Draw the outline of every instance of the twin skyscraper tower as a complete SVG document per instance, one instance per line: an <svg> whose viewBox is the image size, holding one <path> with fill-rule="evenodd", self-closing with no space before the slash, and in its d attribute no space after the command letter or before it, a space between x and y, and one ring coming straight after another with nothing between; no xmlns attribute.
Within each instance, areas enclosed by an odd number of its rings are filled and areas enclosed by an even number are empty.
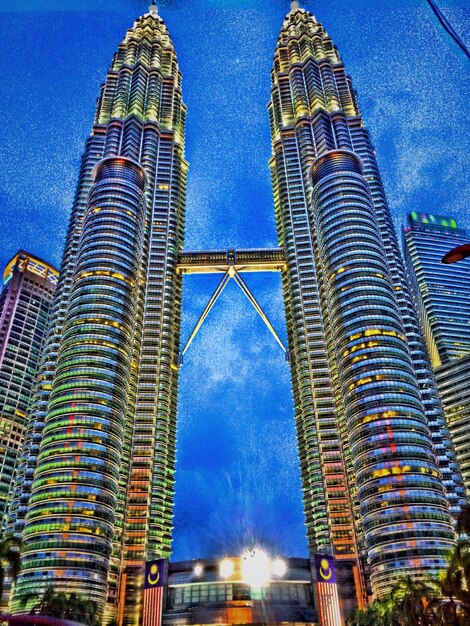
<svg viewBox="0 0 470 626"><path fill-rule="evenodd" d="M130 626L139 624L144 561L170 555L172 528L186 174L188 165L184 158L185 108L176 53L166 27L153 4L128 32L115 55L99 97L94 124L83 157L48 338L28 424L25 447L19 462L10 515L11 528L23 537L22 571L15 588L14 607L19 608L22 596L54 586L56 590L75 590L100 603L105 625L113 619ZM292 1L275 49L269 110L272 141L271 167L282 276L309 552L334 555L344 602L361 604L371 590L378 597L399 577L442 569L454 539L452 515L458 511L464 491L426 351L369 135L364 127L352 85L332 41L315 17ZM225 262L236 270L236 257Z"/></svg>

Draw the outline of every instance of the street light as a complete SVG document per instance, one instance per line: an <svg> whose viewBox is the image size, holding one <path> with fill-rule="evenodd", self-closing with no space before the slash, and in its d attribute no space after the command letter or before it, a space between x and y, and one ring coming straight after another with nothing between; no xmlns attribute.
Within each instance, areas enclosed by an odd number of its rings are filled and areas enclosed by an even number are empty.
<svg viewBox="0 0 470 626"><path fill-rule="evenodd" d="M441 261L442 263L446 264L450 264L455 263L464 259L470 256L470 243L466 243L456 247L445 254Z"/></svg>

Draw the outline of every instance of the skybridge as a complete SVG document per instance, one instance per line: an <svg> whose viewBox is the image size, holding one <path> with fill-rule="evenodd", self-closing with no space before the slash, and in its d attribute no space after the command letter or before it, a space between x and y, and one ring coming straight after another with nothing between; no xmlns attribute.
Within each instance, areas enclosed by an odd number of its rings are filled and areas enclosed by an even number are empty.
<svg viewBox="0 0 470 626"><path fill-rule="evenodd" d="M273 249L229 249L225 251L182 251L178 256L177 272L183 274L226 273L230 268L234 268L238 273L245 272L281 272L287 268L286 264L284 252L282 248L275 248Z"/></svg>
<svg viewBox="0 0 470 626"><path fill-rule="evenodd" d="M236 283L255 309L285 354L286 360L290 360L288 351L258 302L242 278L240 274L246 272L281 272L287 269L284 251L281 247L272 249L238 249L199 251L183 251L178 255L177 272L182 275L191 274L201 274L218 273L223 274L222 278L208 302L193 330L180 353L179 364L183 364L183 357L217 300L231 279L234 279Z"/></svg>

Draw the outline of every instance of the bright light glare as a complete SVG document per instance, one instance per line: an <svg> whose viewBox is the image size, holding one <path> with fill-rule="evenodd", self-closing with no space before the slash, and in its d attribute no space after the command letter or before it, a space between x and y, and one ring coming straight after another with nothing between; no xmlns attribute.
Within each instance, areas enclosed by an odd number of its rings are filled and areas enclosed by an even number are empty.
<svg viewBox="0 0 470 626"><path fill-rule="evenodd" d="M232 575L234 570L234 566L233 562L229 559L224 559L220 562L219 567L219 573L222 578L228 578Z"/></svg>
<svg viewBox="0 0 470 626"><path fill-rule="evenodd" d="M200 564L196 564L194 568L194 572L195 576L200 577L203 573L203 566Z"/></svg>
<svg viewBox="0 0 470 626"><path fill-rule="evenodd" d="M272 563L272 574L277 577L282 577L286 574L287 568L286 563L281 559L275 559Z"/></svg>
<svg viewBox="0 0 470 626"><path fill-rule="evenodd" d="M252 587L261 587L266 585L270 581L271 575L271 566L270 561L266 553L260 550L253 550L242 555L242 573L243 581Z"/></svg>

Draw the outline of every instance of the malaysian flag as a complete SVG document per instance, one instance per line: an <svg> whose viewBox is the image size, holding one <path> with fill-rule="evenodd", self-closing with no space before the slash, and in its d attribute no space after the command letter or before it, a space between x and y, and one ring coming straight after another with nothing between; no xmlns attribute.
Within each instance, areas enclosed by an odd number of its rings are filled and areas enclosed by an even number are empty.
<svg viewBox="0 0 470 626"><path fill-rule="evenodd" d="M142 626L161 626L162 620L163 598L165 571L166 559L160 559L158 560L150 561L146 563L145 568L144 588L143 597L143 619Z"/></svg>
<svg viewBox="0 0 470 626"><path fill-rule="evenodd" d="M339 604L339 600L335 574L334 561L333 557L322 555L315 555L314 559L315 565L317 608L319 616L320 626L341 626L342 622Z"/></svg>

